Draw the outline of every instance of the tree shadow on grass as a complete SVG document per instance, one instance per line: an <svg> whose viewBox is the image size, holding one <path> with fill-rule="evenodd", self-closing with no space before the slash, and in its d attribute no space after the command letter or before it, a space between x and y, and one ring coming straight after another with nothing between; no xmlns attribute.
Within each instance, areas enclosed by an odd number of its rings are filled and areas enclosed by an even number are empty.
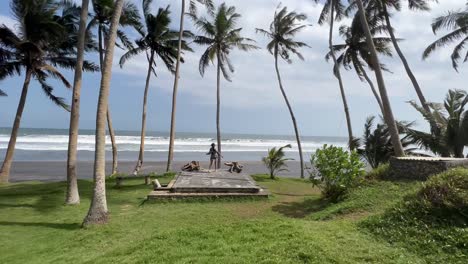
<svg viewBox="0 0 468 264"><path fill-rule="evenodd" d="M325 208L330 204L330 201L323 199L316 199L310 198L312 199L306 199L300 202L282 202L272 207L273 211L281 214L287 217L296 218L303 218L315 212L320 211Z"/></svg>
<svg viewBox="0 0 468 264"><path fill-rule="evenodd" d="M81 224L79 223L52 223L32 222L20 222L4 221L0 221L0 226L13 226L34 227L42 227L58 229L69 230L76 230L81 228Z"/></svg>

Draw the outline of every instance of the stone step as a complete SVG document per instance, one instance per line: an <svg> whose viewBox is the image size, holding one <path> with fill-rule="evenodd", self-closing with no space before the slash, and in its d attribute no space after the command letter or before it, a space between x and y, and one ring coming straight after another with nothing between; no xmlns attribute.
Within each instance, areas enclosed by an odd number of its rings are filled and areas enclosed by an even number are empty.
<svg viewBox="0 0 468 264"><path fill-rule="evenodd" d="M251 197L252 198L258 197L259 198L268 198L270 193L267 189L262 189L256 193L229 193L223 192L215 193L217 192L205 193L199 193L195 192L193 193L185 192L181 192L175 193L167 190L161 191L154 191L150 192L147 196L148 200L173 199L196 198L240 198L242 197L247 198Z"/></svg>

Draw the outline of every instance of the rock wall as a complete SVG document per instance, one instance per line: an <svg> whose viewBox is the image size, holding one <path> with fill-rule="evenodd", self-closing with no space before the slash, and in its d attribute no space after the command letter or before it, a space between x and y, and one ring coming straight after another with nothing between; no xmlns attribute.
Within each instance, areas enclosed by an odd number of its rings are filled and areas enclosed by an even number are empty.
<svg viewBox="0 0 468 264"><path fill-rule="evenodd" d="M440 173L454 167L464 167L468 168L468 159L446 158L430 158L412 157L408 157L398 158L392 157L390 160L390 172L388 177L392 179L398 179L421 180L423 181L428 179L429 176Z"/></svg>

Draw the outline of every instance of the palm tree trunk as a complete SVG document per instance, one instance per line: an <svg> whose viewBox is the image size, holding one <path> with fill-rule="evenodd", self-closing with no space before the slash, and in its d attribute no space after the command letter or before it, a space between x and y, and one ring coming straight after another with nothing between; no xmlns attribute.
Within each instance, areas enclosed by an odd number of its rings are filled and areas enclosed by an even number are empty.
<svg viewBox="0 0 468 264"><path fill-rule="evenodd" d="M343 103L345 115L346 117L347 126L349 141L349 145L352 150L353 146L352 142L353 138L353 135L351 121L348 104L347 101L342 80L340 71L335 54L334 55L333 44L333 39L334 17L334 6L332 3L330 6L330 20L329 41L329 45L330 53L332 57L334 64L333 69L335 77L338 79L340 90L341 95Z"/></svg>
<svg viewBox="0 0 468 264"><path fill-rule="evenodd" d="M108 213L106 197L105 174L105 125L109 94L115 43L119 19L122 11L124 0L117 0L115 3L114 13L111 20L110 33L106 50L106 54L103 68L97 109L96 124L95 156L94 171L94 182L93 195L90 207L88 213L83 222L83 226L94 224L105 223L108 221Z"/></svg>
<svg viewBox="0 0 468 264"><path fill-rule="evenodd" d="M32 74L32 71L29 67L26 72L26 75L22 90L22 91L15 118L13 125L9 142L3 164L0 170L0 183L9 183L9 177L11 166L13 160L15 148L17 137L19 131L22 114L25 106L28 90Z"/></svg>
<svg viewBox="0 0 468 264"><path fill-rule="evenodd" d="M275 49L274 55L275 57L275 67L279 84L280 89L287 106L293 123L296 139L298 146L299 154L300 158L301 174L301 178L304 178L304 165L302 148L298 129L295 116L293 112L293 111L283 87L281 77L278 66L278 52L276 47ZM271 170L271 176L274 180L274 176L272 171Z"/></svg>
<svg viewBox="0 0 468 264"><path fill-rule="evenodd" d="M421 104L425 110L425 111L429 113L431 112L429 107L417 80L412 71L403 53L400 48L397 40L394 34L387 8L385 4L382 4L383 12L385 19L388 31L394 47L396 51L404 66L406 72L411 81L414 88L416 92Z"/></svg>
<svg viewBox="0 0 468 264"><path fill-rule="evenodd" d="M381 110L381 111L383 115L384 110L381 99L372 81L367 74L367 73L363 67L361 66L363 65L358 65L365 79L369 85L374 96Z"/></svg>
<svg viewBox="0 0 468 264"><path fill-rule="evenodd" d="M390 133L392 143L394 150L395 156L399 157L404 156L404 151L400 140L398 131L391 107L391 105L387 93L383 76L376 50L367 20L362 0L355 0L358 6L360 19L365 31L367 45L368 45L371 57L371 62L374 66L374 70L379 89L384 110L383 114Z"/></svg>
<svg viewBox="0 0 468 264"><path fill-rule="evenodd" d="M142 120L141 134L140 143L139 155L138 160L136 166L134 170L134 175L137 175L141 168L143 164L144 153L145 135L146 125L147 103L147 99L151 74L153 59L154 61L154 51L151 51L149 62L147 75L143 101Z"/></svg>
<svg viewBox="0 0 468 264"><path fill-rule="evenodd" d="M173 90L172 103L171 119L170 136L168 154L168 158L166 170L168 173L172 168L172 164L174 148L175 132L175 124L177 95L178 85L179 80L180 76L180 70L182 42L183 36L185 8L185 0L180 0L182 1L181 6L180 23L178 47L177 59L175 73Z"/></svg>
<svg viewBox="0 0 468 264"><path fill-rule="evenodd" d="M109 104L107 107L107 111L106 116L109 134L111 140L112 152L112 171L111 175L113 175L117 173L118 171L117 167L118 165L118 152L116 142L115 133L113 127L111 115L109 108Z"/></svg>
<svg viewBox="0 0 468 264"><path fill-rule="evenodd" d="M115 137L115 135L112 123L111 115L109 109L109 104L107 107L107 111L106 116L109 134L111 140L112 150L112 155L113 159L112 166L112 175L117 173L118 158L117 147ZM103 70L104 57L103 44L105 44L103 40L103 33L102 24L99 24L98 34L98 38L99 52L100 59L101 75ZM106 49L107 51L107 46Z"/></svg>
<svg viewBox="0 0 468 264"><path fill-rule="evenodd" d="M219 51L218 49L217 56L217 98L216 119L217 139L218 151L219 153L216 167L219 169L221 165L222 151L221 140L220 119L220 85L221 73L220 56Z"/></svg>
<svg viewBox="0 0 468 264"><path fill-rule="evenodd" d="M89 0L83 0L81 8L80 22L77 49L77 63L75 67L75 72L73 90L72 107L70 116L69 137L67 159L67 189L65 203L70 205L79 204L80 202L80 198L78 190L76 165L77 161L77 152L78 136L79 124L80 102L82 78L84 56L84 52L86 32L86 25L88 13Z"/></svg>

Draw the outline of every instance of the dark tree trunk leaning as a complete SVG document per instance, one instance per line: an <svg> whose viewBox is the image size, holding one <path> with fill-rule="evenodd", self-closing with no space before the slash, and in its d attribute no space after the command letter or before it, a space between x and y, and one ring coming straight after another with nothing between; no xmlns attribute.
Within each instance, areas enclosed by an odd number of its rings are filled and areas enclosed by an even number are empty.
<svg viewBox="0 0 468 264"><path fill-rule="evenodd" d="M383 12L385 19L388 31L394 47L398 55L404 66L406 72L411 81L414 88L416 92L420 102L425 111L429 112L430 113L431 112L426 100L417 80L412 71L403 53L400 48L397 40L394 34L387 8L385 4L382 4Z"/></svg>
<svg viewBox="0 0 468 264"><path fill-rule="evenodd" d="M185 0L180 0L182 1L181 6L180 23L178 47L177 59L176 66L174 81L172 100L171 124L170 129L170 136L168 154L168 159L167 164L166 171L170 171L172 168L172 164L174 148L175 132L176 105L177 99L177 94L178 86L180 75L180 63L182 46L183 32L184 26L183 26L185 11Z"/></svg>
<svg viewBox="0 0 468 264"><path fill-rule="evenodd" d="M32 70L28 68L26 71L25 81L24 82L20 99L14 121L9 142L3 164L0 170L0 183L9 183L9 178L11 166L13 160L16 142L20 126L21 120L25 105L27 97L28 90L32 74Z"/></svg>
<svg viewBox="0 0 468 264"><path fill-rule="evenodd" d="M217 89L216 96L217 100L216 109L216 120L217 140L217 145L219 154L218 157L216 167L219 169L221 166L221 158L222 152L221 139L220 118L220 85L221 73L220 56L219 51L218 49L217 58Z"/></svg>
<svg viewBox="0 0 468 264"><path fill-rule="evenodd" d="M77 63L75 67L75 72L73 88L73 93L71 111L70 117L69 136L67 160L67 189L65 203L71 205L80 203L80 198L78 190L77 177L77 170L76 166L77 160L77 150L79 126L80 108L80 102L82 79L84 52L86 33L86 27L88 12L89 0L83 0L82 2L78 40L77 47Z"/></svg>
<svg viewBox="0 0 468 264"><path fill-rule="evenodd" d="M358 6L360 19L363 26L366 37L366 41L370 51L371 59L376 77L381 98L384 110L383 114L386 123L388 127L394 149L395 156L399 157L404 156L404 151L400 140L398 131L391 107L391 105L388 97L382 72L376 50L367 20L362 0L355 0Z"/></svg>
<svg viewBox="0 0 468 264"><path fill-rule="evenodd" d="M109 106L107 106L107 111L106 116L109 134L111 140L112 152L113 159L112 166L112 174L116 174L117 172L118 158L118 153L116 143L114 130L113 129L111 115L109 111ZM102 75L103 68L104 58L105 60L104 54L104 50L107 51L107 46L106 41L103 41L103 29L101 23L98 28L98 44L100 64L101 69L101 73ZM104 45L105 43L105 49L103 49Z"/></svg>
<svg viewBox="0 0 468 264"><path fill-rule="evenodd" d="M112 72L112 67L117 30L124 0L117 0L115 3L114 13L112 17L107 48L103 66L96 118L96 129L94 173L94 182L93 195L88 213L83 222L83 226L108 222L108 211L106 197L105 174L105 135L106 117L110 87L110 84Z"/></svg>
<svg viewBox="0 0 468 264"><path fill-rule="evenodd" d="M383 115L384 110L381 99L372 81L365 70L362 66L363 65L359 65L361 71L365 80L366 80L369 85L372 92L377 102L382 113Z"/></svg>
<svg viewBox="0 0 468 264"><path fill-rule="evenodd" d="M339 83L340 91L344 109L347 125L348 134L349 140L349 145L351 149L353 146L352 142L353 138L353 134L349 109L343 84L339 67L333 48L333 40L334 18L334 5L330 4L330 18L329 41L329 45L330 53L334 63L333 68L333 72Z"/></svg>
<svg viewBox="0 0 468 264"><path fill-rule="evenodd" d="M287 106L292 120L295 133L296 139L298 145L298 149L300 158L301 174L301 178L304 178L304 163L302 149L300 137L297 125L295 116L286 94L283 87L281 77L278 66L278 52L276 47L274 52L275 60L275 67L277 75L279 86L280 89ZM274 176L272 170L270 175L273 180Z"/></svg>
<svg viewBox="0 0 468 264"><path fill-rule="evenodd" d="M141 168L143 164L144 154L145 136L146 126L147 104L147 100L149 88L149 84L152 71L152 65L154 58L154 51L151 51L151 55L150 55L145 87L143 100L142 119L142 123L140 139L140 146L138 160L136 166L134 170L134 175L137 175L141 169Z"/></svg>

